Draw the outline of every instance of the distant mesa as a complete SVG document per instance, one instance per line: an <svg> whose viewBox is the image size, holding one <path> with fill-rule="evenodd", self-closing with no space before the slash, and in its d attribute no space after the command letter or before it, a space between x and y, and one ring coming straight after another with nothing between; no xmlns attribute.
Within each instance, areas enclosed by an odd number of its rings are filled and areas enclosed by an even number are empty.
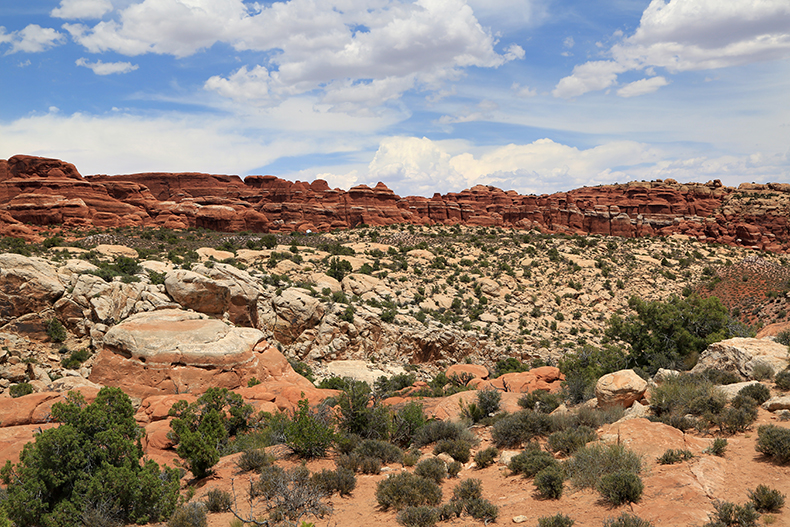
<svg viewBox="0 0 790 527"><path fill-rule="evenodd" d="M457 193L435 194L430 198L417 196L400 197L380 182L373 188L361 184L346 190L330 188L326 181L292 182L269 175L245 177L196 173L152 173L82 176L73 164L55 159L19 155L0 161L0 235L36 239L41 228L54 224L72 228L139 226L174 228L200 227L223 232L316 232L348 228L361 224L376 226L403 223L421 225L454 224L540 230L549 233L612 235L625 237L676 236L776 252L790 251L790 184L776 183L761 184L743 183L737 188L723 186L720 181L681 184L671 179L589 187L545 195L524 195L490 186L478 185Z"/></svg>

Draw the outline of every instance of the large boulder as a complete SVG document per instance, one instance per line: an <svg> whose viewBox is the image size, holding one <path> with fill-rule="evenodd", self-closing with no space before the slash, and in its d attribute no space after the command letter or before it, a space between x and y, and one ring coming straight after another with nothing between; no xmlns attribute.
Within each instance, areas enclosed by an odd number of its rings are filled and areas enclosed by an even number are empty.
<svg viewBox="0 0 790 527"><path fill-rule="evenodd" d="M220 320L212 319L203 314L172 309L134 315L112 328L104 335L103 346L96 359L89 380L105 385L120 387L132 396L141 397L160 394L201 393L209 387L223 387L231 389L246 385L252 377L263 380L273 377L283 377L290 367L282 355L268 346L263 339L263 333L257 329L235 327ZM290 370L294 381L310 382Z"/></svg>
<svg viewBox="0 0 790 527"><path fill-rule="evenodd" d="M617 407L628 408L635 402L643 398L647 388L647 382L636 374L633 370L627 369L607 374L601 377L596 384L595 393L599 407L604 408Z"/></svg>
<svg viewBox="0 0 790 527"><path fill-rule="evenodd" d="M311 296L307 290L292 287L285 290L279 295L274 296L271 300L271 310L267 310L266 315L261 314L261 323L272 331L277 340L286 344L291 344L306 330L314 327L320 322L325 312L323 305L319 300Z"/></svg>
<svg viewBox="0 0 790 527"><path fill-rule="evenodd" d="M788 350L786 346L773 341L753 338L733 338L711 344L701 355L695 367L691 370L693 373L700 372L710 368L733 372L745 380L751 379L754 367L760 364L768 365L776 372L781 371L788 366Z"/></svg>
<svg viewBox="0 0 790 527"><path fill-rule="evenodd" d="M230 289L232 283L222 280L215 280L197 272L185 270L177 270L168 274L165 280L165 287L169 295L184 308L208 314L221 314L225 312L230 301Z"/></svg>
<svg viewBox="0 0 790 527"><path fill-rule="evenodd" d="M257 282L246 272L228 264L216 263L211 267L200 265L195 267L194 271L211 279L227 288L229 297L226 308L231 322L238 326L258 327L258 316L257 305L260 292Z"/></svg>
<svg viewBox="0 0 790 527"><path fill-rule="evenodd" d="M31 258L16 254L0 254L0 325L16 317L29 313L38 312L47 308L64 294L64 285L60 282L56 269L44 260L39 258Z"/></svg>

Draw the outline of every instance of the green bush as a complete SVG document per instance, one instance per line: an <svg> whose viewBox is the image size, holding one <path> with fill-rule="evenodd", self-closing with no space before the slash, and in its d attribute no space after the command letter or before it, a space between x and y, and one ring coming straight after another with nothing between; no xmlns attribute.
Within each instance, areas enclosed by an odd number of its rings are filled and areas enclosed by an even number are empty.
<svg viewBox="0 0 790 527"><path fill-rule="evenodd" d="M447 477L447 469L444 461L438 458L434 457L419 462L414 470L414 474L436 482L437 484L441 484L443 480Z"/></svg>
<svg viewBox="0 0 790 527"><path fill-rule="evenodd" d="M409 451L404 454L402 462L403 466L408 467L413 467L418 463L419 459L421 453L419 451L413 452L415 451Z"/></svg>
<svg viewBox="0 0 790 527"><path fill-rule="evenodd" d="M340 408L340 416L338 420L339 429L349 434L356 434L363 438L370 439L385 440L389 439L390 415L389 410L378 402L374 397L369 385L365 382L347 379L342 392L337 399L337 403Z"/></svg>
<svg viewBox="0 0 790 527"><path fill-rule="evenodd" d="M790 368L786 368L788 369L783 370L775 375L774 380L776 388L783 391L790 391Z"/></svg>
<svg viewBox="0 0 790 527"><path fill-rule="evenodd" d="M442 505L438 508L439 520L442 521L448 521L454 518L458 518L462 515L464 508L464 502L457 500L452 500Z"/></svg>
<svg viewBox="0 0 790 527"><path fill-rule="evenodd" d="M508 467L513 474L521 474L526 478L533 477L539 472L547 467L559 465L556 459L549 453L540 449L540 446L536 443L532 443L523 452L513 457L509 463Z"/></svg>
<svg viewBox="0 0 790 527"><path fill-rule="evenodd" d="M557 513L556 515L548 517L542 517L538 519L538 527L571 527L576 523L571 518L561 513Z"/></svg>
<svg viewBox="0 0 790 527"><path fill-rule="evenodd" d="M89 405L78 392L70 392L65 402L54 404L51 411L53 420L62 424L35 435L35 440L25 446L16 465L6 464L0 473L7 488L8 496L4 504L10 518L18 525L45 525L49 527L69 527L80 524L81 513L89 509L96 510L99 504L110 503L114 516L125 523L162 521L171 516L177 502L181 479L175 469L160 470L159 465L152 461L140 462L143 455L139 442L143 432L134 419L135 411L128 396L117 388L104 387L100 390L95 400Z"/></svg>
<svg viewBox="0 0 790 527"><path fill-rule="evenodd" d="M453 461L447 465L448 477L453 478L457 477L463 467L463 465L458 461Z"/></svg>
<svg viewBox="0 0 790 527"><path fill-rule="evenodd" d="M562 396L559 394L555 394L541 390L535 390L522 396L518 401L518 405L525 409L532 410L548 414L552 412L562 404L563 400Z"/></svg>
<svg viewBox="0 0 790 527"><path fill-rule="evenodd" d="M323 491L326 495L330 496L336 492L343 496L347 496L351 494L355 488L357 481L354 471L349 469L338 466L335 471L324 469L320 472L312 473L311 480L312 484Z"/></svg>
<svg viewBox="0 0 790 527"><path fill-rule="evenodd" d="M425 416L422 404L415 402L409 402L395 412L392 416L390 432L390 440L395 444L402 447L407 447L414 439L416 433L426 424L427 420Z"/></svg>
<svg viewBox="0 0 790 527"><path fill-rule="evenodd" d="M626 503L638 502L641 498L644 487L641 479L636 473L628 471L620 471L618 472L604 474L596 486L599 493L609 502L617 506Z"/></svg>
<svg viewBox="0 0 790 527"><path fill-rule="evenodd" d="M779 491L775 489L772 489L765 485L760 485L753 491L748 492L749 498L758 512L767 513L774 513L779 511L784 506L785 500L785 496Z"/></svg>
<svg viewBox="0 0 790 527"><path fill-rule="evenodd" d="M715 513L703 527L756 527L759 515L754 508L753 504L749 503L744 505L736 505L730 502L714 501Z"/></svg>
<svg viewBox="0 0 790 527"><path fill-rule="evenodd" d="M439 521L440 517L439 511L434 507L420 506L418 507L406 507L397 514L396 519L398 523L407 527L432 527Z"/></svg>
<svg viewBox="0 0 790 527"><path fill-rule="evenodd" d="M382 466L381 460L377 458L367 457L361 457L359 464L359 471L363 474L371 474L375 475L380 474Z"/></svg>
<svg viewBox="0 0 790 527"><path fill-rule="evenodd" d="M476 453L474 457L475 464L478 469L483 469L488 467L492 465L496 460L499 455L499 450L495 447L489 447Z"/></svg>
<svg viewBox="0 0 790 527"><path fill-rule="evenodd" d="M66 329L57 318L53 318L46 320L46 333L52 342L61 343L65 341L67 337Z"/></svg>
<svg viewBox="0 0 790 527"><path fill-rule="evenodd" d="M250 488L249 509L249 516L244 518L247 523L255 523L263 514L268 513L268 519L263 525L298 525L300 518L306 515L321 516L332 510L324 501L328 493L311 478L310 471L304 466L295 466L289 470L285 470L275 464L262 469L260 479Z"/></svg>
<svg viewBox="0 0 790 527"><path fill-rule="evenodd" d="M403 451L397 446L387 442L378 440L366 439L361 442L353 451L363 458L367 457L379 459L384 464L399 462L403 459Z"/></svg>
<svg viewBox="0 0 790 527"><path fill-rule="evenodd" d="M245 472L254 471L259 472L263 467L271 465L274 461L274 457L268 454L262 449L246 449L236 461L236 465L241 472Z"/></svg>
<svg viewBox="0 0 790 527"><path fill-rule="evenodd" d="M720 438L720 437L713 440L710 445L704 452L707 453L718 456L723 456L726 450L728 442L726 438Z"/></svg>
<svg viewBox="0 0 790 527"><path fill-rule="evenodd" d="M482 481L479 479L469 478L471 479L466 479L458 483L453 490L453 501L467 501L473 499L478 499L482 497Z"/></svg>
<svg viewBox="0 0 790 527"><path fill-rule="evenodd" d="M456 422L436 420L429 422L424 426L418 429L414 436L413 442L415 446L420 447L442 440L449 440L462 439L471 443L474 439L473 435L466 427L461 424Z"/></svg>
<svg viewBox="0 0 790 527"><path fill-rule="evenodd" d="M779 427L775 425L763 425L758 428L758 440L756 446L756 450L782 464L790 462L790 429Z"/></svg>
<svg viewBox="0 0 790 527"><path fill-rule="evenodd" d="M599 348L589 345L583 345L579 351L566 354L559 364L559 368L566 377L563 387L563 391L567 401L572 404L581 403L594 397L594 389L598 379L604 375L628 367L626 353L618 346L609 345Z"/></svg>
<svg viewBox="0 0 790 527"><path fill-rule="evenodd" d="M775 342L788 346L790 346L790 330L783 330L777 334L774 338Z"/></svg>
<svg viewBox="0 0 790 527"><path fill-rule="evenodd" d="M555 452L559 452L567 455L571 454L591 441L597 438L596 431L586 426L578 426L580 427L563 430L552 434L548 438L548 446L551 451Z"/></svg>
<svg viewBox="0 0 790 527"><path fill-rule="evenodd" d="M625 512L617 518L613 518L607 519L604 523L604 527L653 527L652 523L637 516Z"/></svg>
<svg viewBox="0 0 790 527"><path fill-rule="evenodd" d="M640 473L642 464L639 456L621 445L612 445L592 444L579 449L573 456L564 463L565 470L572 483L578 488L595 488L604 475L622 472Z"/></svg>
<svg viewBox="0 0 790 527"><path fill-rule="evenodd" d="M353 268L350 262L334 257L329 260L329 265L326 273L327 275L340 281L349 273L353 272Z"/></svg>
<svg viewBox="0 0 790 527"><path fill-rule="evenodd" d="M9 386L9 393L12 398L16 398L30 394L34 391L33 387L30 383L26 382L16 384Z"/></svg>
<svg viewBox="0 0 790 527"><path fill-rule="evenodd" d="M667 378L660 386L653 389L651 397L651 408L660 421L679 428L690 427L694 424L684 417L689 414L696 416L720 414L726 404L726 398L713 382L695 375L683 374Z"/></svg>
<svg viewBox="0 0 790 527"><path fill-rule="evenodd" d="M433 452L435 456L441 453L446 453L452 457L455 460L462 463L467 463L471 457L471 445L466 439L444 439L436 443Z"/></svg>
<svg viewBox="0 0 790 527"><path fill-rule="evenodd" d="M553 465L545 468L540 471L535 475L533 483L538 493L542 498L553 499L558 499L562 496L564 484L564 476L561 468L557 465Z"/></svg>
<svg viewBox="0 0 790 527"><path fill-rule="evenodd" d="M167 523L168 527L207 527L207 520L206 509L203 503L197 502L192 502L184 505L178 508Z"/></svg>
<svg viewBox="0 0 790 527"><path fill-rule="evenodd" d="M297 456L308 459L324 457L334 441L335 435L332 423L332 419L327 410L311 411L307 399L301 399L298 403L298 407L285 431L286 438L285 442Z"/></svg>
<svg viewBox="0 0 790 527"><path fill-rule="evenodd" d="M518 412L504 417L498 420L492 427L492 438L495 445L499 448L516 448L538 436L544 435L550 431L552 426L552 419L548 415L530 410L523 410Z"/></svg>
<svg viewBox="0 0 790 527"><path fill-rule="evenodd" d="M753 399L749 398L744 398L740 401L733 400L733 404L739 405L725 408L721 413L718 419L720 430L724 433L728 433L732 434L746 431L757 418L758 412L756 405Z"/></svg>
<svg viewBox="0 0 790 527"><path fill-rule="evenodd" d="M756 383L744 387L738 392L737 396L748 397L756 401L758 405L762 404L770 398L770 391L767 386L761 383Z"/></svg>
<svg viewBox="0 0 790 527"><path fill-rule="evenodd" d="M693 453L688 450L680 449L669 449L664 452L664 454L657 459L657 462L664 465L669 464L674 464L691 459L694 457Z"/></svg>
<svg viewBox="0 0 790 527"><path fill-rule="evenodd" d="M426 505L436 506L442 501L442 490L435 482L408 472L403 472L398 474L392 475L378 483L375 494L379 506L385 510L392 508L399 510L409 506L416 507Z"/></svg>
<svg viewBox="0 0 790 527"><path fill-rule="evenodd" d="M233 504L231 495L229 492L218 489L211 489L206 495L205 506L208 511L216 513L228 511Z"/></svg>
<svg viewBox="0 0 790 527"><path fill-rule="evenodd" d="M90 356L89 350L85 348L80 348L82 349L71 351L69 358L64 358L61 362L61 367L69 369L78 369Z"/></svg>
<svg viewBox="0 0 790 527"><path fill-rule="evenodd" d="M474 499L464 500L464 506L465 510L470 516L487 524L491 522L495 522L499 513L499 508L488 500L481 498L472 498Z"/></svg>
<svg viewBox="0 0 790 527"><path fill-rule="evenodd" d="M760 381L773 379L775 372L772 366L768 364L760 362L756 364L753 368L751 375L752 378Z"/></svg>

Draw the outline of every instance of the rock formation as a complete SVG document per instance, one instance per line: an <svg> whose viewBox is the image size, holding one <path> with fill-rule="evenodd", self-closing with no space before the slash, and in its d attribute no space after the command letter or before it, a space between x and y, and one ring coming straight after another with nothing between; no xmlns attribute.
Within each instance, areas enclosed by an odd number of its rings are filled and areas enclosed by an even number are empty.
<svg viewBox="0 0 790 527"><path fill-rule="evenodd" d="M245 177L191 173L149 173L111 176L101 175L82 177L74 165L58 160L19 155L0 162L0 234L33 238L37 227L58 224L74 227L154 226L172 228L201 227L220 231L287 232L324 231L364 224L376 226L400 223L494 226L542 230L548 232L613 235L627 237L681 235L704 241L782 252L790 251L790 184L741 184L737 189L722 186L720 182L679 184L672 179L588 187L547 195L522 195L482 184L458 193L436 194L430 198L412 196L400 197L381 183L372 188L362 184L347 190L331 189L325 181L291 182L270 175Z"/></svg>

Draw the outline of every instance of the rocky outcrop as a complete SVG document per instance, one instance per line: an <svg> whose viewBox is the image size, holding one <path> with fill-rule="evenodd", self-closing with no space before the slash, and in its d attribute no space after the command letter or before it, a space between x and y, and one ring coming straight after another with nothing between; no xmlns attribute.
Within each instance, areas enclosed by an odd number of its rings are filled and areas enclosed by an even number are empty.
<svg viewBox="0 0 790 527"><path fill-rule="evenodd" d="M30 313L35 313L50 307L59 298L63 295L65 289L58 277L56 270L47 261L37 258L30 258L15 254L0 254L0 325L16 317Z"/></svg>
<svg viewBox="0 0 790 527"><path fill-rule="evenodd" d="M347 190L331 189L325 181L291 182L271 176L235 176L194 173L150 173L110 176L104 175L82 177L74 165L58 160L18 155L0 163L0 232L34 238L36 226L63 224L71 227L90 226L111 227L141 225L174 228L200 227L227 232L246 230L257 232L324 231L361 224L382 225L401 223L426 224L459 224L522 228L565 233L615 235L627 237L681 235L704 241L786 252L790 249L790 184L743 184L737 189L722 186L720 182L680 184L671 179L589 187L549 195L527 196L489 186L478 185L458 193L436 194L431 198L396 195L381 182L372 188L362 184Z"/></svg>
<svg viewBox="0 0 790 527"><path fill-rule="evenodd" d="M776 373L788 367L788 350L786 346L773 341L753 338L733 338L711 344L701 355L692 372L700 372L710 368L733 372L745 380L752 379L752 373L756 365L761 364L770 366Z"/></svg>

